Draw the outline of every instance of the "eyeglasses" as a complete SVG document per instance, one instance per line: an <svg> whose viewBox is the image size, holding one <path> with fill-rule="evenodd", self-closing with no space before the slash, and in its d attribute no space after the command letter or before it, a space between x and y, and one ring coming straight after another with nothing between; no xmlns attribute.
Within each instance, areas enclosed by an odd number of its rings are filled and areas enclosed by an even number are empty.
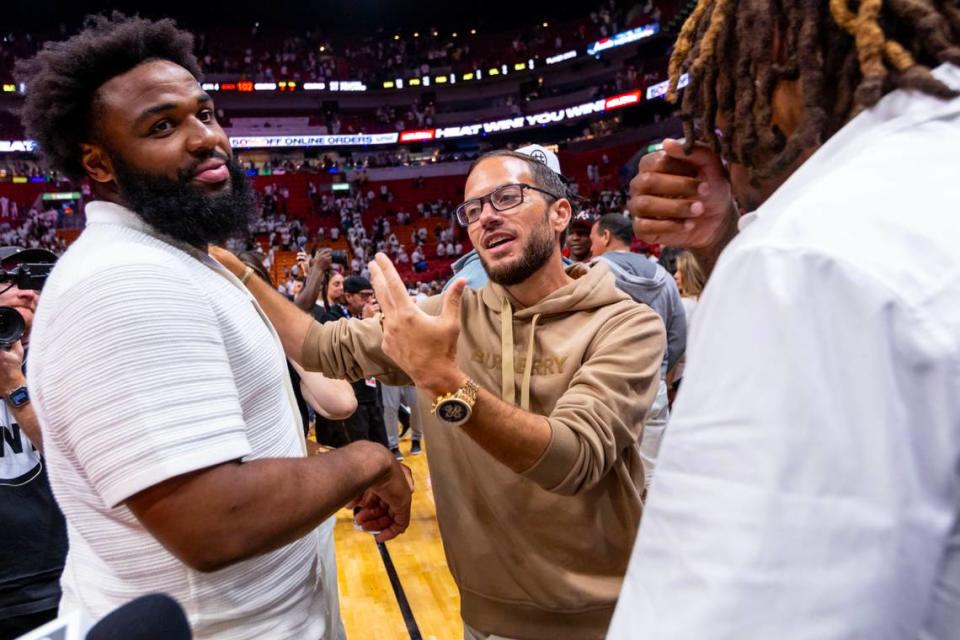
<svg viewBox="0 0 960 640"><path fill-rule="evenodd" d="M558 196L550 192L528 184L518 183L504 185L481 197L468 200L457 207L456 214L459 223L466 227L479 219L485 203L489 202L495 211L502 212L515 208L524 202L524 192L528 189L535 190L556 200Z"/></svg>

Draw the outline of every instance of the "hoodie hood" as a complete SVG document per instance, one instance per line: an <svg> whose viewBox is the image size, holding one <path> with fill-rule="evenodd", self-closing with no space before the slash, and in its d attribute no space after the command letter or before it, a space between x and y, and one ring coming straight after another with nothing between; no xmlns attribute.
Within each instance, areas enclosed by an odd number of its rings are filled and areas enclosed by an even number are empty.
<svg viewBox="0 0 960 640"><path fill-rule="evenodd" d="M661 266L639 254L625 251L612 251L604 254L592 262L594 263L605 262L612 265L611 269L616 279L643 290L653 293L663 288L667 279L672 276Z"/></svg>
<svg viewBox="0 0 960 640"><path fill-rule="evenodd" d="M558 289L533 305L524 307L510 295L504 287L491 282L482 291L483 303L496 312L501 312L503 299L509 300L515 320L527 320L536 315L546 316L575 311L591 310L617 301L631 299L628 295L618 289L607 265L603 263L586 264L575 263L564 270L574 281Z"/></svg>
<svg viewBox="0 0 960 640"><path fill-rule="evenodd" d="M530 411L530 389L534 358L536 329L541 317L595 309L618 301L631 299L628 295L618 289L608 267L601 262L591 265L575 264L567 268L566 272L574 281L558 289L533 305L518 309L519 304L504 287L490 282L482 292L483 303L501 316L502 400L516 405L514 321L529 321L531 326L525 352L521 390L520 409Z"/></svg>

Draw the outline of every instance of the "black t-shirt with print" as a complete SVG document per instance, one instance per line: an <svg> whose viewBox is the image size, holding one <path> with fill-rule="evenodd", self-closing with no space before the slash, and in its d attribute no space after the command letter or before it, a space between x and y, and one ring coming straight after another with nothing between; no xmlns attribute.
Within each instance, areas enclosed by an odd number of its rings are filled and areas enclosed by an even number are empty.
<svg viewBox="0 0 960 640"><path fill-rule="evenodd" d="M56 608L61 598L60 580L67 550L67 538L65 520L53 496L48 479L46 462L14 419L6 402L0 400L0 466L0 619L30 614Z"/></svg>

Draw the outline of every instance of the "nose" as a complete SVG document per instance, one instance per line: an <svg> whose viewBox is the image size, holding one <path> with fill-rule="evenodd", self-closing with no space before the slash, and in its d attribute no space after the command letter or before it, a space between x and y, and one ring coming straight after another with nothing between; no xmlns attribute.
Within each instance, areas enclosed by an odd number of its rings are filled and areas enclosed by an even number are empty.
<svg viewBox="0 0 960 640"><path fill-rule="evenodd" d="M21 304L28 305L31 307L35 307L39 296L37 292L33 290L17 290L17 297Z"/></svg>
<svg viewBox="0 0 960 640"><path fill-rule="evenodd" d="M188 151L192 154L201 155L209 152L216 148L218 142L220 142L222 137L219 130L207 123L202 122L197 117L192 117L190 122L191 130L187 138Z"/></svg>
<svg viewBox="0 0 960 640"><path fill-rule="evenodd" d="M481 228L486 229L492 226L498 226L502 221L502 212L496 210L493 206L491 202L487 201L482 203L481 213L478 219L480 223Z"/></svg>

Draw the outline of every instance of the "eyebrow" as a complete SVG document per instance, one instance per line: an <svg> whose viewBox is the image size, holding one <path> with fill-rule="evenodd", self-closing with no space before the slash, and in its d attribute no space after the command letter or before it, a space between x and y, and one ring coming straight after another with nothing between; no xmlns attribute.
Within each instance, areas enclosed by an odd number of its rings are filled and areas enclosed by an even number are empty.
<svg viewBox="0 0 960 640"><path fill-rule="evenodd" d="M179 105L172 102L165 102L149 107L141 112L135 121L135 126L138 125L147 118L176 109ZM205 92L201 92L195 96L196 103L205 104L213 101L209 94Z"/></svg>

